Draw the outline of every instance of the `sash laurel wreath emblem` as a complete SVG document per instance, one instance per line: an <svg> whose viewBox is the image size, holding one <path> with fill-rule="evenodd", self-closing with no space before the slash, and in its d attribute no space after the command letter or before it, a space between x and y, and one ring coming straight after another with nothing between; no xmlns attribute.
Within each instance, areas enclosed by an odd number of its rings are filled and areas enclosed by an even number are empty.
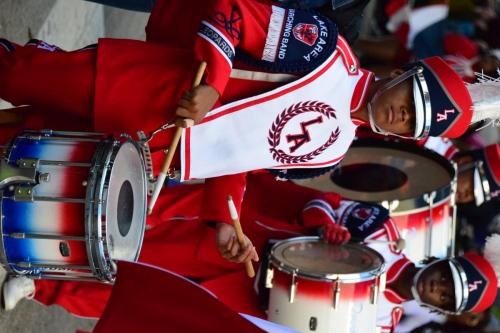
<svg viewBox="0 0 500 333"><path fill-rule="evenodd" d="M336 119L336 111L330 106L324 103L316 101L307 101L295 104L282 111L277 117L273 123L268 133L268 142L271 147L270 149L273 159L282 164L294 164L307 162L313 159L324 151L336 141L340 134L340 130L338 126L330 135L327 141L322 145L310 153L296 156L289 155L281 149L278 149L281 139L281 134L286 124L293 118L298 115L308 112L317 112L323 115L328 119L332 118Z"/></svg>

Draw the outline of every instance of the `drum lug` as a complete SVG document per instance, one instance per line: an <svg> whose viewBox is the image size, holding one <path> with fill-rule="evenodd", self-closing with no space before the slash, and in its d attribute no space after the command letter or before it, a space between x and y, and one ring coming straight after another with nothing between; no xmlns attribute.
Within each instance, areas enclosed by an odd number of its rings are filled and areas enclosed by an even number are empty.
<svg viewBox="0 0 500 333"><path fill-rule="evenodd" d="M36 169L38 165L39 160L37 159L20 159L18 160L17 161L17 165L20 167L18 168L27 169Z"/></svg>
<svg viewBox="0 0 500 333"><path fill-rule="evenodd" d="M0 188L1 188L7 185L22 183L36 184L36 167L38 163L36 160L31 160L35 162L30 163L25 160L25 164L18 162L19 166L18 167L11 165L2 159L0 162ZM33 163L36 164L32 167Z"/></svg>
<svg viewBox="0 0 500 333"><path fill-rule="evenodd" d="M266 274L265 285L266 288L270 289L273 287L273 283L272 283L274 275L274 271L273 268L270 267L270 264L266 270Z"/></svg>
<svg viewBox="0 0 500 333"><path fill-rule="evenodd" d="M395 200L389 201L385 200L387 201L382 201L381 204L382 206L391 212L395 211L398 207L400 202L399 200Z"/></svg>
<svg viewBox="0 0 500 333"><path fill-rule="evenodd" d="M16 201L25 202L29 202L33 201L33 188L29 186L17 186L15 189L14 196L14 200Z"/></svg>
<svg viewBox="0 0 500 333"><path fill-rule="evenodd" d="M342 283L337 280L333 282L333 299L332 306L335 311L337 309L339 305L341 288L340 286L341 284Z"/></svg>
<svg viewBox="0 0 500 333"><path fill-rule="evenodd" d="M431 256L432 248L432 235L433 219L432 217L434 205L434 201L436 197L436 193L434 190L433 192L424 194L423 198L427 203L429 206L429 216L424 220L427 222L429 231L426 235L425 251L425 255L426 257L430 257Z"/></svg>
<svg viewBox="0 0 500 333"><path fill-rule="evenodd" d="M289 303L293 303L295 298L296 293L297 285L296 277L297 275L296 271L293 271L292 276L292 280L289 291Z"/></svg>

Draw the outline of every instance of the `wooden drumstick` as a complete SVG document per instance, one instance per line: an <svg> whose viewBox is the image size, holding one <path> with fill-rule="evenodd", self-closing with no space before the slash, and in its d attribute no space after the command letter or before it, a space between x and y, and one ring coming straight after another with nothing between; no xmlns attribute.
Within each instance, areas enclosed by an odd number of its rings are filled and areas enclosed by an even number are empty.
<svg viewBox="0 0 500 333"><path fill-rule="evenodd" d="M163 186L163 184L167 176L169 168L174 156L176 149L181 137L183 129L182 127L177 127L177 128L171 143L166 156L163 162L160 173L158 175L154 190L149 202L148 211L149 216L152 212L155 204ZM206 68L207 64L204 60L199 66L192 86L192 88L197 87L200 83ZM194 123L191 119L185 119L188 123L187 127L191 127Z"/></svg>
<svg viewBox="0 0 500 333"><path fill-rule="evenodd" d="M236 208L233 201L231 196L229 195L227 201L228 199L228 206L231 218L233 222L235 229L238 241L239 242L242 247L245 243L244 238L245 238L239 219ZM251 259L245 262L245 264L246 274L247 272L248 277L252 278L255 276L255 272L252 264Z"/></svg>

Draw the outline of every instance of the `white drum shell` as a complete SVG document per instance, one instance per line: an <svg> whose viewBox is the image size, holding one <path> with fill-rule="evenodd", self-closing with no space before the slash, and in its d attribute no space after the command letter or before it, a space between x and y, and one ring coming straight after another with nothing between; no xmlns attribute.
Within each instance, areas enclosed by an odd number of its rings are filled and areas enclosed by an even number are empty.
<svg viewBox="0 0 500 333"><path fill-rule="evenodd" d="M376 304L372 304L369 291L366 297L358 297L353 300L351 292L356 288L356 284L340 284L340 297L337 308L333 309L333 282L313 282L319 284L323 284L324 293L311 295L301 290L301 283L308 283L303 279L298 279L297 288L293 303L289 302L289 286L273 283L273 287L270 292L270 297L268 317L271 321L288 326L302 332L329 333L348 333L361 332L372 333L376 332L377 308ZM365 289L371 289L371 285L375 283L375 278L371 281L357 283L360 289L359 283L364 284ZM314 320L317 326L311 326ZM286 274L281 272L275 272L275 274Z"/></svg>

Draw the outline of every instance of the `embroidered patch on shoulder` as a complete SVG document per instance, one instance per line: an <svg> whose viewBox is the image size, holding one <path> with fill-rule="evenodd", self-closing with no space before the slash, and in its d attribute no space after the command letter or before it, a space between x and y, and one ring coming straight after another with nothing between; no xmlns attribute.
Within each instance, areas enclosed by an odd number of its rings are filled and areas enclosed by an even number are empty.
<svg viewBox="0 0 500 333"><path fill-rule="evenodd" d="M206 40L214 46L217 50L228 62L231 67L232 67L233 60L235 55L235 51L233 45L227 38L218 28L206 21L202 21L200 29L198 35Z"/></svg>
<svg viewBox="0 0 500 333"><path fill-rule="evenodd" d="M381 227L389 217L389 211L380 205L372 203L356 202L346 209L341 218L340 223L349 229L353 238L358 239L363 239L371 234Z"/></svg>
<svg viewBox="0 0 500 333"><path fill-rule="evenodd" d="M238 57L244 61L259 66L267 71L280 72L306 72L312 70L320 65L335 51L337 42L338 32L336 24L327 18L309 11L291 8L287 9L275 6L272 6L272 12L269 23L266 40L260 60L254 59L242 52L238 52Z"/></svg>

